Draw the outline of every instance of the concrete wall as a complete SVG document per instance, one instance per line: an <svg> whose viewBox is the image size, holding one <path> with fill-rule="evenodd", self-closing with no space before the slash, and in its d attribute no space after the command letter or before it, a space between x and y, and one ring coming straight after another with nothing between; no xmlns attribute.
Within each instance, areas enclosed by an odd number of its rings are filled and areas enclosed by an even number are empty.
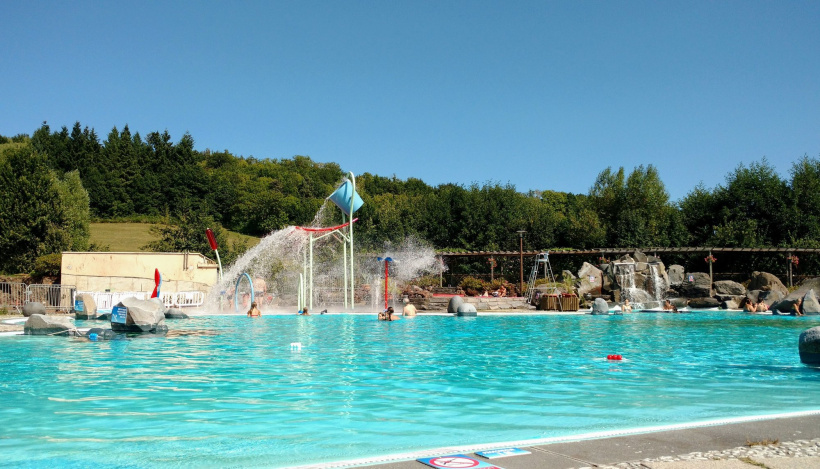
<svg viewBox="0 0 820 469"><path fill-rule="evenodd" d="M218 280L218 267L215 262L198 253L159 253L137 252L62 252L61 285L75 285L78 291L135 291L152 292L155 286L154 277L155 269L159 269L163 279L162 292L206 291Z"/></svg>

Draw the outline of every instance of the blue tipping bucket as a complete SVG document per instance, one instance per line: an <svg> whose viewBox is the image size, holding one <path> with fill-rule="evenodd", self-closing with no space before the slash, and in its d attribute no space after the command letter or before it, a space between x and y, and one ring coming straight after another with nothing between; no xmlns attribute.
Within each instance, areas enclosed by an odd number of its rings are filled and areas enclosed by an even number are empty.
<svg viewBox="0 0 820 469"><path fill-rule="evenodd" d="M353 190L352 183L347 179L343 184L338 187L328 198L347 215L351 216L351 196L353 199L353 208L352 212L355 212L360 209L363 204L363 201L359 194Z"/></svg>

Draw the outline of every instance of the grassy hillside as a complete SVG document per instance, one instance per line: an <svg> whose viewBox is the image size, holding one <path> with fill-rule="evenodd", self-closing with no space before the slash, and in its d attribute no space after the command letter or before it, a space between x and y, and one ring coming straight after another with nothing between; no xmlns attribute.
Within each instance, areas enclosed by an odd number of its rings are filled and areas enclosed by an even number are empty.
<svg viewBox="0 0 820 469"><path fill-rule="evenodd" d="M156 236L151 233L150 228L153 224L135 223L90 223L91 242L97 245L105 247L106 251L117 252L137 252L142 251L141 247L156 239ZM260 239L232 232L228 232L229 239L231 243L239 241L247 238L249 247L256 245Z"/></svg>

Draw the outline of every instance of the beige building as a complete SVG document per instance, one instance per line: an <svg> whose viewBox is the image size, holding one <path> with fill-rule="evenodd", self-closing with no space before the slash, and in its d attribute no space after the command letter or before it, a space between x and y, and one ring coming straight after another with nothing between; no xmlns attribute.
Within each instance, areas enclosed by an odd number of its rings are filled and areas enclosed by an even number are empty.
<svg viewBox="0 0 820 469"><path fill-rule="evenodd" d="M157 268L163 277L161 289L163 293L190 292L196 291L207 292L218 279L218 268L217 263L198 253L111 252L62 252L61 284L75 286L78 291L105 292L152 292L155 286L154 275Z"/></svg>

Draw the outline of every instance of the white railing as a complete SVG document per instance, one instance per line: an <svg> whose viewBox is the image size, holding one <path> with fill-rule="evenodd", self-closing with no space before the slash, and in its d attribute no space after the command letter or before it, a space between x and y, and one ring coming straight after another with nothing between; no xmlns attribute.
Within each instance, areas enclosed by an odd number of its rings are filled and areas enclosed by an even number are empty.
<svg viewBox="0 0 820 469"><path fill-rule="evenodd" d="M147 293L145 292L101 292L81 291L77 291L74 296L75 301L78 294L90 294L94 300L98 310L110 310L123 299L129 297L133 297L142 300L146 299Z"/></svg>
<svg viewBox="0 0 820 469"><path fill-rule="evenodd" d="M194 307L203 305L205 300L205 293L198 291L187 291L189 292L162 293L161 296L162 300L166 307Z"/></svg>
<svg viewBox="0 0 820 469"><path fill-rule="evenodd" d="M144 301L148 296L148 292L95 292L85 291L83 292L77 291L74 297L82 293L92 295L97 306L97 310L110 310L124 298L133 297ZM198 291L190 291L188 292L175 292L161 293L160 297L163 303L167 307L188 307L201 306L205 300L205 293Z"/></svg>

